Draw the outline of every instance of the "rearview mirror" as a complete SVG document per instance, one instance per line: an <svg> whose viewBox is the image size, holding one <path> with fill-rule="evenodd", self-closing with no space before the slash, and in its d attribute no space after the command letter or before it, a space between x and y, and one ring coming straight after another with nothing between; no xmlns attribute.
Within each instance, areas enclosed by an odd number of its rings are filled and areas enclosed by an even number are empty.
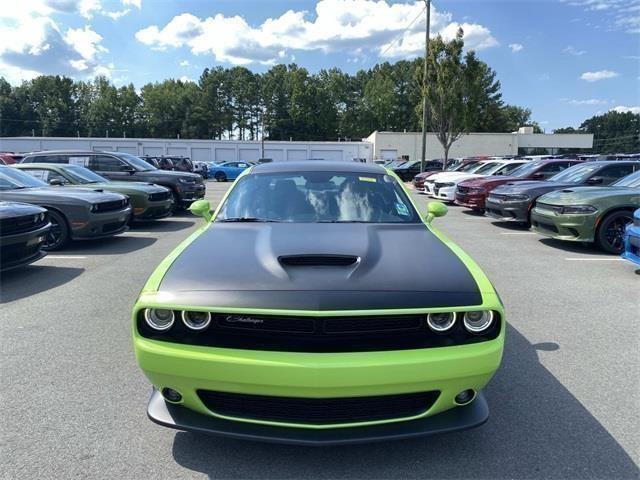
<svg viewBox="0 0 640 480"><path fill-rule="evenodd" d="M49 185L54 186L61 186L65 183L61 180L62 179L56 178L49 180Z"/></svg>
<svg viewBox="0 0 640 480"><path fill-rule="evenodd" d="M203 217L208 223L212 218L211 207L209 201L205 200L198 200L193 202L188 209L194 215Z"/></svg>
<svg viewBox="0 0 640 480"><path fill-rule="evenodd" d="M594 176L587 180L587 184L592 185L598 185L603 183L604 179L603 177L599 176Z"/></svg>
<svg viewBox="0 0 640 480"><path fill-rule="evenodd" d="M439 217L446 215L448 208L444 203L435 201L429 203L427 207L427 211L428 213L426 219L426 223L431 223L434 218Z"/></svg>

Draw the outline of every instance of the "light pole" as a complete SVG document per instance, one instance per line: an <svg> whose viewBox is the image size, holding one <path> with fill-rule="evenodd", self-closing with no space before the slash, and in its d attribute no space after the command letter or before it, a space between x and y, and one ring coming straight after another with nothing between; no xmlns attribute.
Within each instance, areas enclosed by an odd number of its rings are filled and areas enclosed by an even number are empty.
<svg viewBox="0 0 640 480"><path fill-rule="evenodd" d="M430 23L430 0L424 0L426 7L426 24L425 47L424 69L423 80L423 106L422 129L422 149L420 162L420 171L423 172L426 158L427 123L427 96L426 92L427 84L428 62L429 43Z"/></svg>

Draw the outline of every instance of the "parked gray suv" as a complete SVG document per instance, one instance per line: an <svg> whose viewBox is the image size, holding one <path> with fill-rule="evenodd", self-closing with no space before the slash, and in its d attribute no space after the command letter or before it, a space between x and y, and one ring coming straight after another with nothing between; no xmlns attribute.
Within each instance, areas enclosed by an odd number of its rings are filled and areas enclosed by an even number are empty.
<svg viewBox="0 0 640 480"><path fill-rule="evenodd" d="M175 208L188 207L193 201L204 198L206 188L202 176L192 173L162 170L158 169L136 156L122 152L66 151L47 151L31 153L25 156L21 163L60 163L81 165L111 180L146 182L157 184L168 188L172 193Z"/></svg>

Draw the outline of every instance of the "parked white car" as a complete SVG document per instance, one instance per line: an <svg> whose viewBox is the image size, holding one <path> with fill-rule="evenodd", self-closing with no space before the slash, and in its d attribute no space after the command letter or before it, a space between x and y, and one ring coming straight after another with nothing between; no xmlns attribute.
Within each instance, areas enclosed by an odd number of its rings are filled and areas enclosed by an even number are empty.
<svg viewBox="0 0 640 480"><path fill-rule="evenodd" d="M429 184L430 196L437 199L452 202L455 200L455 193L457 185L462 181L479 177L495 175L508 175L514 170L523 164L528 162L528 160L507 160L493 161L489 160L481 163L478 167L472 171L466 172L445 172L434 175L428 178ZM425 192L427 189L427 183L425 180Z"/></svg>

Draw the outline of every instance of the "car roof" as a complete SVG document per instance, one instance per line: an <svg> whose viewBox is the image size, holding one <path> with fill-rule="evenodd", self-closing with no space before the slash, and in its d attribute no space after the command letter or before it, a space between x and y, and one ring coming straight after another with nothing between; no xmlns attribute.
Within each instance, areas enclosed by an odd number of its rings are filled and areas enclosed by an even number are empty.
<svg viewBox="0 0 640 480"><path fill-rule="evenodd" d="M265 163L256 166L251 169L251 173L281 173L322 171L331 172L347 172L377 174L384 174L388 171L384 167L374 164L368 164L359 162L339 161L316 160L314 161L289 161Z"/></svg>
<svg viewBox="0 0 640 480"><path fill-rule="evenodd" d="M92 154L111 153L109 152L98 151L82 150L48 150L46 151L41 151L31 152L25 155L43 155L64 154Z"/></svg>

